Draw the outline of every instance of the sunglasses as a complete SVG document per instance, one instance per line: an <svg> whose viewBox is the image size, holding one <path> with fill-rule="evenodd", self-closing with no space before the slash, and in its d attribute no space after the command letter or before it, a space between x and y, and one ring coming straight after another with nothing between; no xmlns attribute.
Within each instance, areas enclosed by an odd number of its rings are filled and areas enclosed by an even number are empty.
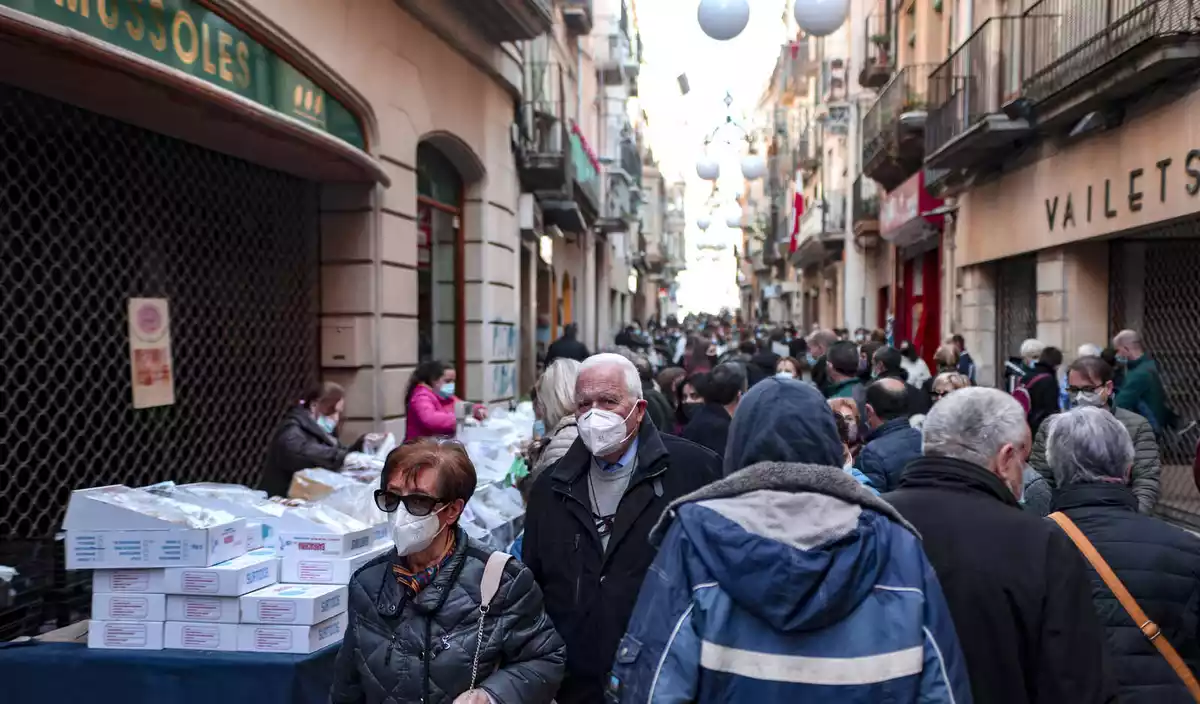
<svg viewBox="0 0 1200 704"><path fill-rule="evenodd" d="M376 506L385 513L394 513L402 503L407 512L412 515L418 517L428 516L440 504L446 503L437 498L422 494L415 494L401 495L388 490L379 489L374 492L374 498Z"/></svg>

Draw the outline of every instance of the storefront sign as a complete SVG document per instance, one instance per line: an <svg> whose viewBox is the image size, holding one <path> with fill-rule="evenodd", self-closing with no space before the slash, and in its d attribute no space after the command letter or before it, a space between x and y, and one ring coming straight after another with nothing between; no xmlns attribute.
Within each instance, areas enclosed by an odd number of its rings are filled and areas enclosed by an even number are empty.
<svg viewBox="0 0 1200 704"><path fill-rule="evenodd" d="M880 209L880 234L888 241L901 240L910 230L923 230L926 223L940 229L944 218L940 215L933 215L922 217L922 213L929 212L943 205L943 200L930 196L925 187L924 170L918 172L885 196Z"/></svg>
<svg viewBox="0 0 1200 704"><path fill-rule="evenodd" d="M1045 213L1048 230L1078 228L1080 222L1089 223L1099 219L1112 220L1124 211L1133 213L1168 202L1168 188L1181 189L1189 196L1196 196L1200 191L1200 149L1191 149L1181 158L1165 157L1154 161L1153 169L1138 167L1129 170L1127 174L1068 189L1045 198Z"/></svg>
<svg viewBox="0 0 1200 704"><path fill-rule="evenodd" d="M170 325L168 303L166 298L131 298L128 302L128 320L130 343L133 408L140 409L174 404L173 367L170 344Z"/></svg>
<svg viewBox="0 0 1200 704"><path fill-rule="evenodd" d="M188 74L328 133L360 149L366 148L360 124L349 110L285 60L215 13L195 0L0 0L0 6L5 6L82 33Z"/></svg>

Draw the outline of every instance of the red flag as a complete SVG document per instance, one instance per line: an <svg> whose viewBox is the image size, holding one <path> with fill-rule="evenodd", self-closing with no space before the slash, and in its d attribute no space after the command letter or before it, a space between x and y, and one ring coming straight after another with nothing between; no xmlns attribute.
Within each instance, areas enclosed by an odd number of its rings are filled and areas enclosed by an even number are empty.
<svg viewBox="0 0 1200 704"><path fill-rule="evenodd" d="M799 190L799 184L797 184L797 190L794 196L794 204L793 221L789 247L789 254L794 253L798 246L798 236L801 219L804 213L804 197L802 191Z"/></svg>

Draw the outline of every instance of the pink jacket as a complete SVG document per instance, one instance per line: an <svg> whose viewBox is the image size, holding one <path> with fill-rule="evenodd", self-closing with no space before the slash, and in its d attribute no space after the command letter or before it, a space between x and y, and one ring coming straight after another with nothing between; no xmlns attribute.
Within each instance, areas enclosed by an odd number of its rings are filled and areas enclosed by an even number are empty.
<svg viewBox="0 0 1200 704"><path fill-rule="evenodd" d="M413 391L408 403L406 423L406 441L426 437L454 437L456 433L455 397L444 398L425 385L418 385Z"/></svg>

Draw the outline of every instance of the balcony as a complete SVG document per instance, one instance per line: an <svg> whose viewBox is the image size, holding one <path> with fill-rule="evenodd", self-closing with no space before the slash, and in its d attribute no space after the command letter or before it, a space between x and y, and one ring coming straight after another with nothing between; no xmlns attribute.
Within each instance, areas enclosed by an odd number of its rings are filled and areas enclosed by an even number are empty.
<svg viewBox="0 0 1200 704"><path fill-rule="evenodd" d="M925 137L929 92L929 74L936 66L928 64L919 64L904 67L888 82L864 117L862 127L863 149L862 161L864 174L878 182L886 190L890 190L902 183L921 167L925 154Z"/></svg>
<svg viewBox="0 0 1200 704"><path fill-rule="evenodd" d="M589 35L593 28L593 0L562 0L561 5L564 24L571 35L580 36Z"/></svg>
<svg viewBox="0 0 1200 704"><path fill-rule="evenodd" d="M578 233L587 231L596 218L599 201L599 179L597 163L582 135L569 121L562 119L565 105L561 100L548 99L529 101L522 104L520 112L520 142L518 166L521 184L525 191L534 193L540 203L546 223L556 225L567 232ZM531 72L536 75L542 72L536 69Z"/></svg>
<svg viewBox="0 0 1200 704"><path fill-rule="evenodd" d="M790 257L793 265L801 268L822 262L841 251L846 233L846 193L842 191L829 191L823 198L812 203L801 218L797 238L797 247Z"/></svg>
<svg viewBox="0 0 1200 704"><path fill-rule="evenodd" d="M925 132L926 168L971 171L991 164L1032 132L1029 121L1023 117L1009 117L1005 109L1017 116L1016 101L1021 98L1021 42L1019 17L1004 16L988 19L942 64L929 77L930 109Z"/></svg>
<svg viewBox="0 0 1200 704"><path fill-rule="evenodd" d="M534 39L552 30L554 18L554 12L551 0L454 0L455 9L478 29L491 41L497 43Z"/></svg>
<svg viewBox="0 0 1200 704"><path fill-rule="evenodd" d="M860 85L865 88L877 89L886 85L891 77L895 63L892 34L890 8L877 8L864 19L863 40L863 64L858 77Z"/></svg>
<svg viewBox="0 0 1200 704"><path fill-rule="evenodd" d="M616 30L605 37L597 38L595 63L603 84L609 86L618 86L636 82L640 71L640 57L635 45L625 30Z"/></svg>
<svg viewBox="0 0 1200 704"><path fill-rule="evenodd" d="M1196 25L1197 8L1193 2L1181 0L1041 0L1030 7L1023 16L1024 46L1024 96L1035 106L1039 128L1067 127L1094 110L1142 95L1164 81L1200 64L1200 28Z"/></svg>
<svg viewBox="0 0 1200 704"><path fill-rule="evenodd" d="M853 231L856 242L862 246L867 246L874 243L877 239L880 231L880 195L874 181L861 173L855 180L852 193L852 207Z"/></svg>
<svg viewBox="0 0 1200 704"><path fill-rule="evenodd" d="M610 166L605 169L604 180L605 185L603 203L597 222L597 229L604 233L628 232L632 223L639 220L640 198L631 177L619 167Z"/></svg>

